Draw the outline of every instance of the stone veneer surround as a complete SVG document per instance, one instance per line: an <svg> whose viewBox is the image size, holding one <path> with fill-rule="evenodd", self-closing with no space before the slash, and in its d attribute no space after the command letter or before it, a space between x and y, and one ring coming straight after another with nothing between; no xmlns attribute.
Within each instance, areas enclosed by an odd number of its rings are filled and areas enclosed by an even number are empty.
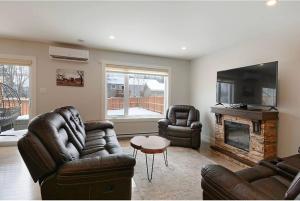
<svg viewBox="0 0 300 201"><path fill-rule="evenodd" d="M254 120L249 117L248 119L247 115L243 115L239 116L234 114L216 114L217 120L215 124L215 134L211 142L211 147L216 150L228 155L236 159L249 165L253 165L257 163L261 160L276 157L277 153L277 119L268 118L259 120ZM250 129L250 137L249 152L235 147L225 143L225 135L224 122L225 120L249 125ZM260 132L254 130L254 122L259 122Z"/></svg>

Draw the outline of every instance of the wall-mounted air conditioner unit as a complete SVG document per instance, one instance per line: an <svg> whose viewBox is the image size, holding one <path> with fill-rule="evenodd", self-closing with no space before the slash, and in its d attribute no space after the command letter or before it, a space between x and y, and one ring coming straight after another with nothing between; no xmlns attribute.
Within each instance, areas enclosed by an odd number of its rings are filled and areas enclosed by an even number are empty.
<svg viewBox="0 0 300 201"><path fill-rule="evenodd" d="M51 46L49 48L49 54L50 58L55 59L66 60L70 61L87 62L89 59L89 52L88 50L76 49L71 48L67 48Z"/></svg>

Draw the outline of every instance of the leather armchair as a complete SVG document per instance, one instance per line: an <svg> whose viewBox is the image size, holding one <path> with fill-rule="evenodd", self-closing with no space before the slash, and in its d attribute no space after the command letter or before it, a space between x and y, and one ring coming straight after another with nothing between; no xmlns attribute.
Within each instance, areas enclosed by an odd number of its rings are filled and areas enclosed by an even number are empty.
<svg viewBox="0 0 300 201"><path fill-rule="evenodd" d="M28 128L28 133L18 141L18 147L22 157L34 181L40 183L42 199L111 199L117 200L122 199L131 199L131 179L134 173L135 159L128 155L124 154L118 142L111 122L103 121L84 123L78 111L73 106L67 106L45 114L38 116L31 121Z"/></svg>
<svg viewBox="0 0 300 201"><path fill-rule="evenodd" d="M166 118L158 121L159 135L168 139L171 141L171 145L177 146L190 147L196 149L200 148L200 143L201 137L200 137L202 125L199 121L199 111L192 106L186 105L173 105L168 109L166 114Z"/></svg>

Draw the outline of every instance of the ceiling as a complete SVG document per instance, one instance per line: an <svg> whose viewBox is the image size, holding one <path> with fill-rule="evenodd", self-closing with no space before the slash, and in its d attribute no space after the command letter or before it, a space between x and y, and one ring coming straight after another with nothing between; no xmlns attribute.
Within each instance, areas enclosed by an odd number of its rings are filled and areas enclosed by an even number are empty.
<svg viewBox="0 0 300 201"><path fill-rule="evenodd" d="M260 36L264 34L275 34L300 33L300 2L293 2L279 1L275 7L267 7L264 1L229 1L167 2L82 2L68 2L0 2L0 37L47 42L59 42L83 45L88 47L120 51L185 59L192 59ZM114 40L109 39L110 35L116 36ZM182 50L181 46L186 46L186 50ZM79 43L78 38L85 41Z"/></svg>

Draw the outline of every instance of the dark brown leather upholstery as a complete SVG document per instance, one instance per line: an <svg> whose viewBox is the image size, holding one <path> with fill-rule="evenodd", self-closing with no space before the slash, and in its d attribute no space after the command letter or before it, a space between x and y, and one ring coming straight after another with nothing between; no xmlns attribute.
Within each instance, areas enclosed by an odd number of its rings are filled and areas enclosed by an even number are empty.
<svg viewBox="0 0 300 201"><path fill-rule="evenodd" d="M196 149L200 147L200 142L201 138L200 137L202 125L199 121L199 111L192 106L186 105L172 105L167 111L166 118L158 121L159 135L168 139L171 141L171 145L177 146L190 147Z"/></svg>
<svg viewBox="0 0 300 201"><path fill-rule="evenodd" d="M278 200L287 199L295 199L300 198L300 175L299 171L300 159L300 153L292 156L268 161L262 161L256 166L239 171L235 173L219 165L211 165L205 166L202 170L202 180L201 182L203 190L203 195L204 199L232 199L239 200L237 199L252 200L256 199L267 200L274 199Z"/></svg>
<svg viewBox="0 0 300 201"><path fill-rule="evenodd" d="M300 195L300 173L298 173L291 184L285 195L285 199L290 199L288 200L296 199L297 196Z"/></svg>
<svg viewBox="0 0 300 201"><path fill-rule="evenodd" d="M128 155L124 154L118 142L111 122L106 121L100 122L84 123L78 111L73 106L67 106L45 114L36 117L29 123L28 132L18 143L19 150L27 166L32 177L35 182L39 181L41 188L42 199L131 199L131 179L134 173L135 159Z"/></svg>

